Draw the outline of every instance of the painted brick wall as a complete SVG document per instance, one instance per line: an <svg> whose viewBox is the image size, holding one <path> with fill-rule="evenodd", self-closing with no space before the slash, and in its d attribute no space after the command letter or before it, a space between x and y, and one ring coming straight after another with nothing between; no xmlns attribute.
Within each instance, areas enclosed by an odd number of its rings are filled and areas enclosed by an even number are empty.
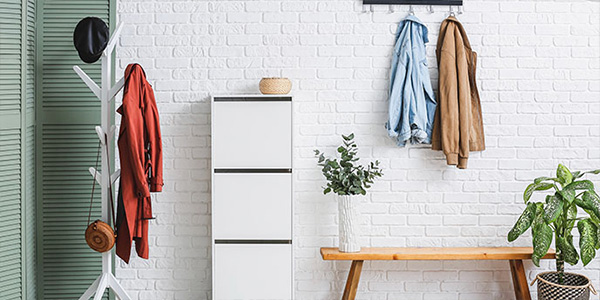
<svg viewBox="0 0 600 300"><path fill-rule="evenodd" d="M600 167L600 6L598 1L465 1L464 14L459 15L480 58L478 73L488 150L472 154L467 171L446 167L442 155L423 146L398 148L385 136L386 96L391 51L397 22L406 15L406 5L389 14L387 7L376 7L374 13L362 13L359 0L139 1L119 0L118 17L126 23L118 52L119 70L131 62L142 63L155 89L161 117L164 142L165 191L154 198L156 219L150 228L151 259L134 258L130 265L119 264L117 275L136 299L209 299L211 282L210 257L210 107L210 93L254 93L262 76L287 76L293 80L295 123L295 299L339 299L349 263L322 262L317 248L337 245L336 204L333 197L320 194L323 181L311 153L315 147L332 151L342 133L356 132L362 157L381 160L386 175L362 202L364 246L506 246L506 234L524 206L520 195L531 178L550 174L560 161L577 170ZM427 261L365 263L358 299L513 299L507 262ZM434 48L440 23L447 14L448 7L436 7L432 15L423 7L415 7L418 17L428 24L430 32L429 63L434 84L438 84ZM600 287L600 258L583 271L580 266L567 268L589 275ZM530 236L519 239L514 245L529 246ZM540 271L527 262L528 277ZM544 262L544 269L551 268L550 262Z"/></svg>

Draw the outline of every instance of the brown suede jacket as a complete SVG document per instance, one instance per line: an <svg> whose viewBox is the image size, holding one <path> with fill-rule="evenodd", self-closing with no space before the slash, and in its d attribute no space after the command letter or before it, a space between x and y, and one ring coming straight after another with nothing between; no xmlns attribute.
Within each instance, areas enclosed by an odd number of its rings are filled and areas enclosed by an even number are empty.
<svg viewBox="0 0 600 300"><path fill-rule="evenodd" d="M438 102L432 135L432 150L442 150L446 156L448 165L455 165L462 170L466 168L470 151L481 151L485 149L485 144L480 99L476 84L476 74L477 54L472 49L465 31L461 23L455 17L450 17L442 22L436 50L439 70L439 91Z"/></svg>

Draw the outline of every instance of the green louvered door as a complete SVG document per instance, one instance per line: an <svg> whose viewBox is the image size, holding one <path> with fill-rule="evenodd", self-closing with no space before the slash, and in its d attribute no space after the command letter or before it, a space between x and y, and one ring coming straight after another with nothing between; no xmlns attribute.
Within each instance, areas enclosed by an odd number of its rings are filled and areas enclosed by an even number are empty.
<svg viewBox="0 0 600 300"><path fill-rule="evenodd" d="M0 0L0 279L0 299L36 299L36 247L35 149L35 83L34 72L35 50L35 0Z"/></svg>
<svg viewBox="0 0 600 300"><path fill-rule="evenodd" d="M100 103L72 69L72 65L79 65L91 78L100 84L100 62L88 66L80 60L73 46L72 33L78 21L88 15L103 18L113 29L114 11L113 0L38 0L37 44L38 48L37 73L37 142L38 212L38 242L39 298L44 300L59 299L77 299L101 272L101 255L89 249L84 239L92 183L88 168L95 165L98 141L94 128L100 121ZM98 218L100 214L100 197L97 193L92 218Z"/></svg>
<svg viewBox="0 0 600 300"><path fill-rule="evenodd" d="M21 29L22 6L20 0L15 1L1 0L0 5L0 229L0 279L0 299L20 299L22 295L22 251L21 220L22 216L21 189L21 94L21 48L22 44L21 35Z"/></svg>
<svg viewBox="0 0 600 300"><path fill-rule="evenodd" d="M24 103L25 109L25 130L23 134L23 153L25 160L23 163L24 176L23 177L25 181L23 185L24 197L24 205L25 223L23 243L25 252L23 256L25 261L24 272L24 276L26 299L30 300L37 299L37 270L36 259L37 255L36 248L36 227L37 223L36 214L36 198L35 155L36 151L35 142L35 97L36 93L35 89L36 29L36 0L25 0L25 6L26 18L24 35L26 56L24 77L26 81L25 84L25 99Z"/></svg>

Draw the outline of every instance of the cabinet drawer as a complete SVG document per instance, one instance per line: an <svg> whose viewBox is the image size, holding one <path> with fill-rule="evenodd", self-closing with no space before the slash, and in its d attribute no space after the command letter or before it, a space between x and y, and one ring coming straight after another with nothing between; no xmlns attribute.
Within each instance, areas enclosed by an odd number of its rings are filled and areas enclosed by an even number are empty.
<svg viewBox="0 0 600 300"><path fill-rule="evenodd" d="M292 178L291 173L279 174L260 173L256 174L246 174L214 173L213 226L215 239L291 239L292 218L291 199L291 192Z"/></svg>
<svg viewBox="0 0 600 300"><path fill-rule="evenodd" d="M213 113L213 168L291 168L291 158L292 154L291 145L291 102L270 102L266 101L238 102L214 102Z"/></svg>
<svg viewBox="0 0 600 300"><path fill-rule="evenodd" d="M214 281L214 292L215 300L226 300L275 299L280 300L292 298L292 245L288 244L278 245L250 244L239 245L227 244L215 244Z"/></svg>

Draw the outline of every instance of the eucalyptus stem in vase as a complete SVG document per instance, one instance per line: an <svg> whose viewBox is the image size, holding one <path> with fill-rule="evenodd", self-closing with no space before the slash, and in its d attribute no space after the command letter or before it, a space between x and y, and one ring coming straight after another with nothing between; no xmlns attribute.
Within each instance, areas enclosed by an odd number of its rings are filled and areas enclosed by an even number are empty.
<svg viewBox="0 0 600 300"><path fill-rule="evenodd" d="M343 140L343 144L337 148L338 158L327 158L320 150L315 150L315 155L318 159L318 165L322 167L321 171L327 181L327 185L323 189L324 195L332 192L338 195L339 225L339 247L341 252L356 252L360 251L358 228L359 216L357 205L357 196L366 195L367 190L371 187L375 179L383 175L379 161L371 162L365 166L358 163L359 159L357 152L358 148L354 140L354 133L347 136L342 135Z"/></svg>

